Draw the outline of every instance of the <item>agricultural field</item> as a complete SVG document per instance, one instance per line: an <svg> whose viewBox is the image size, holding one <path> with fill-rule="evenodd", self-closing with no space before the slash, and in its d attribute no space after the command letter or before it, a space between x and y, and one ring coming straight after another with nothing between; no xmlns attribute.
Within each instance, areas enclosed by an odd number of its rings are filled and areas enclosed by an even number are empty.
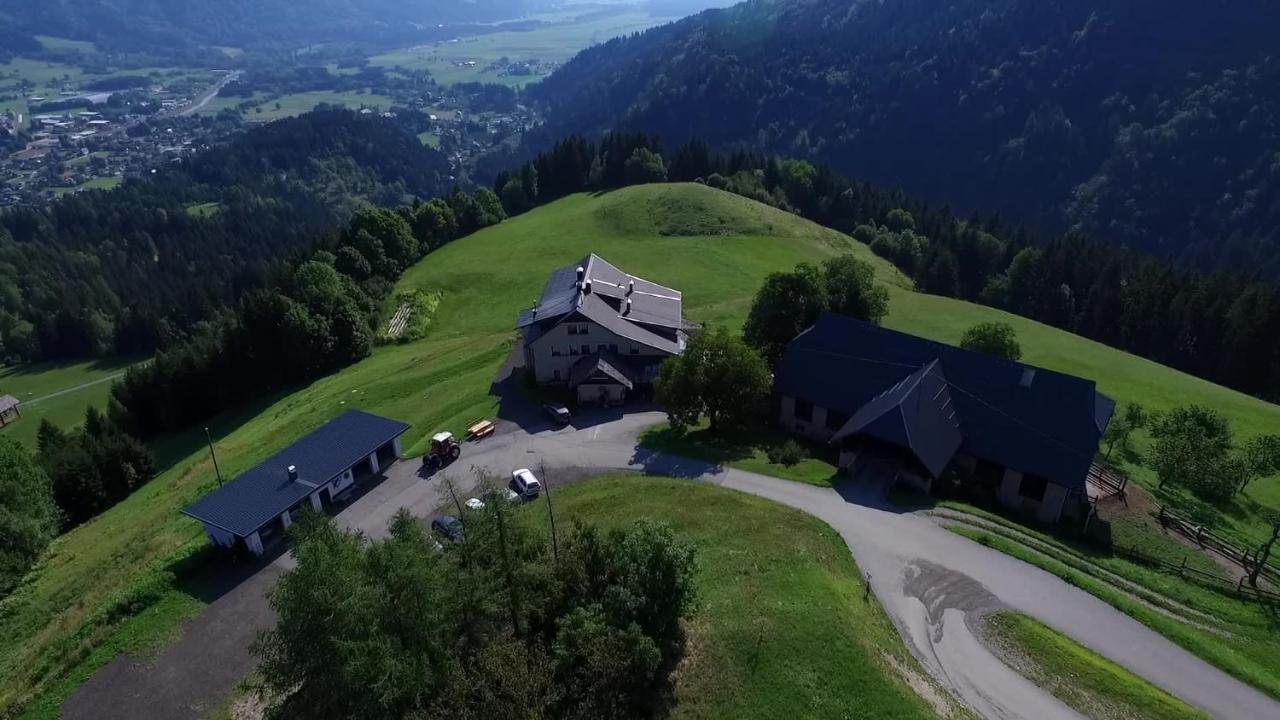
<svg viewBox="0 0 1280 720"><path fill-rule="evenodd" d="M95 43L87 41L78 41L69 39L50 36L41 35L36 37L36 40L40 42L46 50L62 52L72 52L86 54L94 54L98 52Z"/></svg>
<svg viewBox="0 0 1280 720"><path fill-rule="evenodd" d="M409 455L421 454L431 433L445 428L459 434L471 420L495 414L497 399L490 394L492 381L511 350L515 315L538 297L547 274L593 251L633 273L684 291L686 315L695 322L740 329L758 285L769 272L852 252L872 263L892 295L889 326L953 342L968 325L995 318L1015 323L1028 361L1097 378L1104 390L1123 402L1137 399L1156 409L1194 401L1222 408L1240 428L1280 427L1280 409L1050 328L983 307L914 293L908 280L866 247L841 234L749 200L700 185L644 185L601 194L572 196L450 243L404 273L393 292L416 290L442 293L434 320L421 340L377 347L367 359L300 389L218 417L209 422L224 473L234 476L346 409L355 407L410 422L404 446ZM0 716L34 702L47 709L111 655L98 649L162 641L182 614L199 610L179 579L184 562L205 545L203 530L178 510L217 485L200 428L163 442L164 471L148 485L101 516L59 539L0 614ZM836 681L828 675L805 675L808 688Z"/></svg>
<svg viewBox="0 0 1280 720"><path fill-rule="evenodd" d="M54 188L54 195L59 196L89 190L109 190L119 185L124 179L118 176L107 176L94 178L74 187L66 188Z"/></svg>
<svg viewBox="0 0 1280 720"><path fill-rule="evenodd" d="M493 83L519 87L535 82L549 74L553 65L564 62L583 49L618 36L637 32L678 19L673 17L656 17L642 11L629 9L615 15L582 15L567 13L532 16L546 24L530 31L504 31L404 49L373 56L370 65L430 71L437 83L444 85L467 82ZM536 61L540 64L535 72L527 75L504 75L486 68L493 62L504 57L513 62Z"/></svg>
<svg viewBox="0 0 1280 720"><path fill-rule="evenodd" d="M429 131L418 134L417 138L421 144L439 150L441 141L439 135L434 132Z"/></svg>
<svg viewBox="0 0 1280 720"><path fill-rule="evenodd" d="M103 409L109 396L110 381L139 360L135 358L114 358L69 363L55 362L28 365L0 367L0 394L10 394L22 401L22 419L0 430L5 435L34 448L36 432L41 420L47 419L62 428L70 428L82 423L86 408L92 405Z"/></svg>
<svg viewBox="0 0 1280 720"><path fill-rule="evenodd" d="M246 110L243 115L246 120L252 122L267 122L283 118L296 116L310 111L320 104L340 105L352 109L368 107L378 111L386 111L391 108L393 101L390 97L369 92L346 91L342 92L324 91L314 91L287 95L272 99L267 98ZM234 107L244 100L243 98L226 98L228 105L219 105L213 112L228 106ZM218 97L207 106L205 112L225 98Z"/></svg>

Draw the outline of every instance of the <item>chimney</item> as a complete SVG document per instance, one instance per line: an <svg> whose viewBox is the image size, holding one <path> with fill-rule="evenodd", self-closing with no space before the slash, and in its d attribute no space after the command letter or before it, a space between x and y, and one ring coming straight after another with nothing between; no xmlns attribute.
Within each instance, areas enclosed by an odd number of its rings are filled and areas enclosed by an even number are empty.
<svg viewBox="0 0 1280 720"><path fill-rule="evenodd" d="M297 469L295 465L289 465L287 468L288 478L290 482L297 482L299 477Z"/></svg>
<svg viewBox="0 0 1280 720"><path fill-rule="evenodd" d="M625 304L624 315L629 315L631 311L632 305L632 301L630 298L626 298Z"/></svg>
<svg viewBox="0 0 1280 720"><path fill-rule="evenodd" d="M629 279L627 287L627 295L633 294L634 290L634 279Z"/></svg>
<svg viewBox="0 0 1280 720"><path fill-rule="evenodd" d="M590 280L585 280L582 284L582 292L585 294L591 294L591 288L592 284Z"/></svg>
<svg viewBox="0 0 1280 720"><path fill-rule="evenodd" d="M580 285L583 282L585 274L585 268L579 265L576 269L577 281Z"/></svg>

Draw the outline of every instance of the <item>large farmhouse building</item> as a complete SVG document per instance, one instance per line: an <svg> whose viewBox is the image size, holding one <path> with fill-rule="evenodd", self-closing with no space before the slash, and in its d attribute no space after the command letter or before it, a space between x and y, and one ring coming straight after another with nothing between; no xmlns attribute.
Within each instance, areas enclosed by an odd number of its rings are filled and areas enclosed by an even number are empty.
<svg viewBox="0 0 1280 720"><path fill-rule="evenodd" d="M683 352L690 326L683 318L681 292L627 274L594 254L553 273L535 307L521 313L516 326L522 333L526 366L538 384L565 384L574 391L579 403L618 404L635 392L645 392L651 385L663 359Z"/></svg>
<svg viewBox="0 0 1280 720"><path fill-rule="evenodd" d="M1094 382L893 331L854 319L829 313L790 343L777 369L774 384L781 401L780 421L789 430L840 446L840 468L857 473L859 464L892 462L900 479L927 488L951 468L991 488L1005 507L1034 514L1040 521L1053 522L1081 511L1085 498L1087 477L1101 437L1111 419L1116 403L1097 391Z"/></svg>
<svg viewBox="0 0 1280 720"><path fill-rule="evenodd" d="M186 508L183 513L202 522L213 544L229 548L241 547L256 555L262 555L266 546L288 529L302 508L309 506L323 512L364 479L376 474L399 458L402 451L400 436L410 428L407 424L356 410L342 414L260 464Z"/></svg>

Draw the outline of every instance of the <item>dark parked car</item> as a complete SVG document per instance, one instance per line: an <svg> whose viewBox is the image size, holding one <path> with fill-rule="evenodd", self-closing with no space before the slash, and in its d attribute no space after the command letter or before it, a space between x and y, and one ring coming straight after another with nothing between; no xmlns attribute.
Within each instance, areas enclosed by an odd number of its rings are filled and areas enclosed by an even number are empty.
<svg viewBox="0 0 1280 720"><path fill-rule="evenodd" d="M451 541L459 540L462 536L463 532L463 523L458 519L451 516L442 516L433 520L431 524L432 531Z"/></svg>
<svg viewBox="0 0 1280 720"><path fill-rule="evenodd" d="M571 417L570 411L563 405L551 403L543 404L544 411L555 421L561 425L565 425L569 424Z"/></svg>

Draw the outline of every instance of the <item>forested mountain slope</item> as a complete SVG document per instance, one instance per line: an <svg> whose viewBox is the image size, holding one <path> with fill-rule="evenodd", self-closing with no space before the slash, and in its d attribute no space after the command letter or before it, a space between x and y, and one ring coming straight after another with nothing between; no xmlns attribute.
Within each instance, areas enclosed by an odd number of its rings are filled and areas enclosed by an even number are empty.
<svg viewBox="0 0 1280 720"><path fill-rule="evenodd" d="M1221 3L1204 0L966 0L754 0L586 50L530 92L549 114L545 138L617 128L645 130L676 144L694 135L719 146L736 144L829 163L842 172L967 210L991 209L1055 232L1076 226L1101 239L1167 255L1201 267L1261 268L1274 279L1280 275L1280 58L1275 55L1280 5L1263 0Z"/></svg>
<svg viewBox="0 0 1280 720"><path fill-rule="evenodd" d="M144 50L182 47L185 43L289 49L289 45L398 36L440 23L493 21L517 17L530 3L523 0L291 0L0 0L0 12L21 32L91 40L110 50Z"/></svg>
<svg viewBox="0 0 1280 720"><path fill-rule="evenodd" d="M447 160L393 121L339 110L323 110L258 127L221 147L211 148L183 164L107 191L95 191L64 198L45 208L13 208L0 215L0 356L25 359L149 352L235 300L244 290L262 285L274 266L300 250L311 248L320 236L341 224L361 201L387 205L445 193L449 184Z"/></svg>

